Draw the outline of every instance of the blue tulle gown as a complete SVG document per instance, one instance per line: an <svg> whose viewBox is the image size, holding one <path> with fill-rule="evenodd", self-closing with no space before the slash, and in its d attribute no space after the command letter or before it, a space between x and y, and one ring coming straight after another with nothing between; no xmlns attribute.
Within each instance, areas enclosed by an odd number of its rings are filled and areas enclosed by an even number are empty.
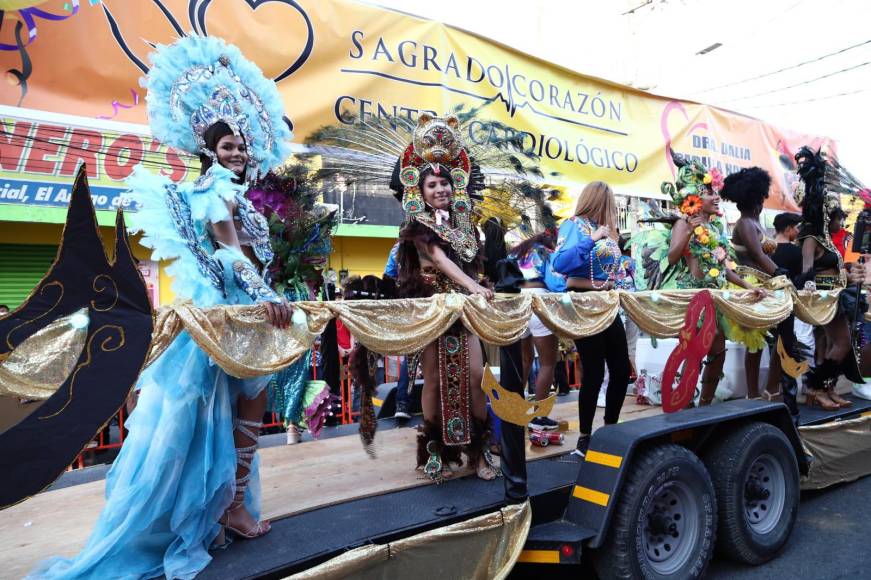
<svg viewBox="0 0 871 580"><path fill-rule="evenodd" d="M233 424L235 402L239 395L254 398L267 383L270 377L242 380L230 377L211 361L183 331L156 362L143 372L137 384L141 396L127 423L129 434L105 481L107 502L83 551L72 559L56 558L42 563L30 576L34 578L192 578L211 561L208 549L220 530L217 522L233 499L236 469ZM175 189L182 211L173 217L166 201L167 180L138 169L128 183L142 208L136 215L136 227L146 232L142 244L152 248L154 259L176 258L170 270L175 277L174 290L180 298L188 298L201 308L221 304L250 304L254 302L234 278L230 264L245 257L229 248L215 251L204 224L231 219L225 202L242 193L242 187L231 182L233 174L217 165L194 185L183 185ZM255 518L259 517L260 491L256 458L245 505ZM204 273L209 269L222 277L223 292Z"/></svg>

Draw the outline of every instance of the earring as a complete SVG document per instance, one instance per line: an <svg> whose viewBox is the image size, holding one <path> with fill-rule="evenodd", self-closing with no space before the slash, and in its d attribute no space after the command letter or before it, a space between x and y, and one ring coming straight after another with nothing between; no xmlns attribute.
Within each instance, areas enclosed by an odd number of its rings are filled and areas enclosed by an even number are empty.
<svg viewBox="0 0 871 580"><path fill-rule="evenodd" d="M424 203L419 189L416 185L411 187L407 187L405 190L402 203L403 209L407 214L413 215L421 213L424 209Z"/></svg>
<svg viewBox="0 0 871 580"><path fill-rule="evenodd" d="M419 187L420 172L415 166L407 166L402 169L400 173L400 181L404 188L402 203L403 210L408 214L413 215L418 214L424 210L424 204Z"/></svg>

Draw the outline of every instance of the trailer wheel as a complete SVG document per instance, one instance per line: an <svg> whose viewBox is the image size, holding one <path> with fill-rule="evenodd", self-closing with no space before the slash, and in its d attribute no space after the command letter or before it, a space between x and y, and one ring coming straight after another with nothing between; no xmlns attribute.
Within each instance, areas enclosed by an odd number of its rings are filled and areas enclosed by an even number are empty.
<svg viewBox="0 0 871 580"><path fill-rule="evenodd" d="M705 453L705 461L711 474L717 494L719 517L719 552L734 560L753 565L761 564L773 558L787 541L796 520L800 496L798 463L792 446L782 430L766 423L751 423L742 426L722 439Z"/></svg>
<svg viewBox="0 0 871 580"><path fill-rule="evenodd" d="M673 444L662 444L642 453L629 465L626 481L617 500L615 512L605 544L594 553L594 562L598 575L603 579L693 579L702 577L712 556L716 529L716 504L713 485L704 464L689 449Z"/></svg>

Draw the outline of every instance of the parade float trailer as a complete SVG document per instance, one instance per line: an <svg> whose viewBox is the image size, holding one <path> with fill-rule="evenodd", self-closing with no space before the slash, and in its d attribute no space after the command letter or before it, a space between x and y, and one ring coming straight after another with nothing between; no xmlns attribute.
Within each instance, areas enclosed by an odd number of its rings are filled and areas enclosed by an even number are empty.
<svg viewBox="0 0 871 580"><path fill-rule="evenodd" d="M532 446L528 465L529 505L506 505L502 486L467 476L438 485L424 485L356 498L275 521L270 535L260 542L241 544L215 556L215 562L201 574L203 578L312 578L437 577L480 578L503 577L516 565L560 564L588 569L592 563L600 578L694 578L703 574L715 549L741 562L756 565L775 557L791 533L799 505L799 489L818 487L800 436L783 404L743 400L671 414L650 415L631 406L627 421L595 430L586 459L579 459L564 448L546 456ZM846 412L809 413L808 422L827 427L869 413L871 402ZM564 412L571 413L574 403L564 403ZM390 469L380 478L391 479Z"/></svg>
<svg viewBox="0 0 871 580"><path fill-rule="evenodd" d="M729 414L744 415L739 422L772 427L783 433L793 454L793 438L781 428L786 412L780 404L738 400L701 410L661 416L659 407L640 406L626 401L623 424L596 430L591 449L618 455L611 443L630 444L617 469L567 454L571 447L526 448L530 505L506 506L501 479L488 483L463 470L455 478L436 487L412 470L416 431L412 428L392 429L389 420L382 420L378 460L372 462L362 451L353 426L336 428L336 436L292 446L282 445L283 435L272 436L276 444L261 450L264 515L273 519L272 532L256 542L236 542L226 550L213 552L214 561L201 573L200 578L284 578L298 573L302 578L378 577L461 578L502 577L513 568L555 563L588 571L595 556L605 554L610 532L631 530L618 506L623 506L643 458L651 448L662 445L675 452L675 444L702 459L702 469L707 469L708 449L723 438L721 428L737 424ZM93 467L64 474L59 485L3 512L0 552L10 576L21 577L40 560L54 554L75 554L84 543L102 505L105 467ZM803 413L811 424L801 426L802 438L816 449L834 449L817 436L837 437L849 423L854 430L868 431L867 406L844 413ZM801 479L802 488L819 487L815 472L825 462L838 478L850 479L845 456L833 465L831 456L815 457L810 466L811 474ZM577 413L575 400L559 404L553 416L564 420ZM585 490L598 491L608 495L608 508L580 497L603 498ZM869 445L851 450L868 462ZM794 455L793 462L800 467L803 456ZM716 545L723 547L723 535L716 535ZM698 474L699 460L689 460ZM646 431L637 441L632 439L640 431ZM575 431L568 432L567 439L572 442ZM598 514L577 517L584 511Z"/></svg>
<svg viewBox="0 0 871 580"><path fill-rule="evenodd" d="M437 487L410 470L416 438L413 429L383 429L378 440L376 461L369 460L356 437L332 437L316 442L262 450L263 515L275 521L272 533L255 542L238 542L216 553L203 578L343 577L502 578L518 563L582 564L592 559L602 578L691 578L703 574L715 547L741 561L756 564L775 556L795 522L800 488L819 488L867 475L871 466L870 401L839 412L803 411L804 424L797 432L783 404L743 400L667 414L652 406L625 404L622 423L597 429L584 461L568 455L566 446L527 449L529 502L506 505L502 484L461 475ZM8 419L0 432L0 503L5 509L0 530L0 554L9 575L22 576L46 556L75 554L84 543L103 504L103 470L81 476L97 480L71 485L69 473L44 492L121 406L143 363L153 359L184 329L223 368L236 376L275 371L299 357L331 318L339 317L363 345L378 340L385 354L407 353L459 320L492 343L510 345L518 339L532 310L555 331L566 336L586 336L621 307L646 331L659 336L676 336L695 293L679 292L623 294L610 291L583 295L503 297L491 302L439 294L409 312L390 337L367 323L391 310L409 306L409 301L299 303L306 320L290 329L264 329L250 307L199 309L182 303L151 313L142 277L137 276L119 211L113 260L103 250L83 169L77 174L58 258L24 304L1 321L0 368L5 399L18 389L42 388L52 391L25 416ZM811 322L826 318L836 295L800 295L782 287L758 304L736 292L727 299L713 292L706 299L749 324L770 326L791 312ZM253 326L258 326L263 349L241 349L237 343ZM553 416L566 420L576 413L575 403L561 403Z"/></svg>

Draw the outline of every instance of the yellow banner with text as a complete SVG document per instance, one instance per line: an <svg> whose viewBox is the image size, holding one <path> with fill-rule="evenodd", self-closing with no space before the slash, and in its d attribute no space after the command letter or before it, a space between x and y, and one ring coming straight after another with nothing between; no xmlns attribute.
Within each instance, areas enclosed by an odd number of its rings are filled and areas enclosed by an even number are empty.
<svg viewBox="0 0 871 580"><path fill-rule="evenodd" d="M561 183L579 187L592 180L608 181L619 193L643 196L657 195L662 181L674 177L668 147L728 173L751 165L766 168L773 178L769 208L797 210L789 191L794 180L792 154L805 144L835 152L832 140L783 130L762 121L705 105L659 97L561 68L487 39L439 23L348 0L164 0L160 2L42 0L17 3L18 9L6 11L7 25L0 30L0 61L10 82L0 86L0 104L115 121L146 124L144 91L137 80L149 69L148 55L154 43L169 43L184 33L217 35L239 46L279 86L297 143L323 125L352 122L352 118L415 118L423 111L440 114L459 106L482 107L481 118L498 121L521 139L524 148L541 156L543 172L558 172ZM464 138L480 143L494 138L492 125L472 122ZM37 145L36 134L21 135L17 145L29 139L31 148ZM4 123L7 140L12 129Z"/></svg>

